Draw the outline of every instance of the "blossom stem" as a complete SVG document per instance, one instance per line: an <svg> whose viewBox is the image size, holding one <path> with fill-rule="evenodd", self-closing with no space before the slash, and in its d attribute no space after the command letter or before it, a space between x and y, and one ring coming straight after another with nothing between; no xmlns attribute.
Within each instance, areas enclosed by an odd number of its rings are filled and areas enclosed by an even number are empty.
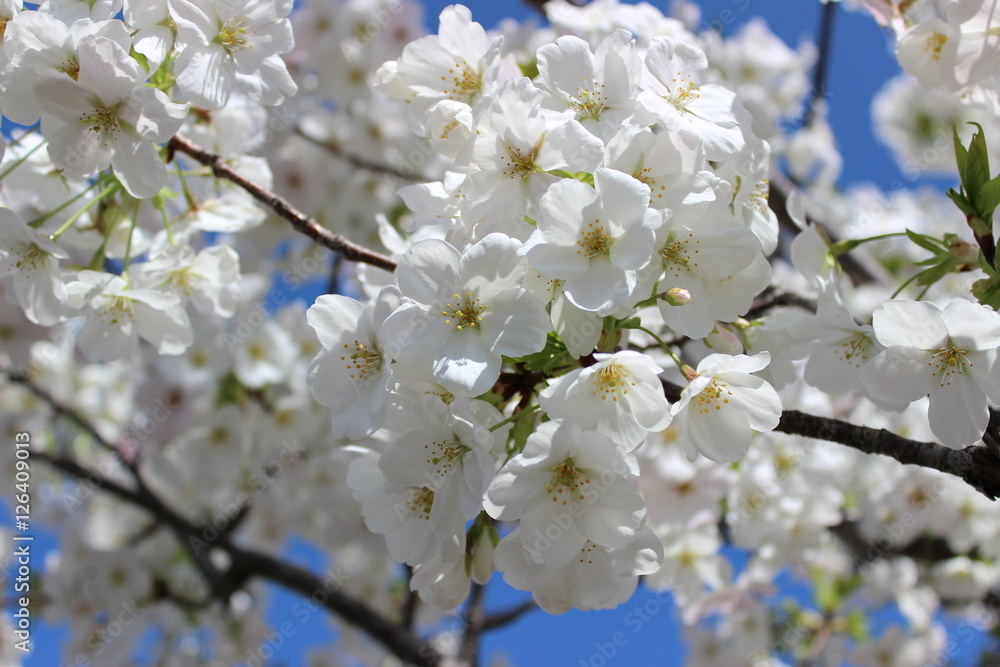
<svg viewBox="0 0 1000 667"><path fill-rule="evenodd" d="M888 238L903 236L908 235L904 232L895 232L858 239L847 239L839 241L831 246L831 252L834 257L838 257L865 243L881 240Z"/></svg>
<svg viewBox="0 0 1000 667"><path fill-rule="evenodd" d="M538 409L539 405L535 404L515 413L509 417L492 426L488 429L490 432L494 432L505 425L518 419L522 416Z"/></svg>
<svg viewBox="0 0 1000 667"><path fill-rule="evenodd" d="M81 198L92 190L99 184L95 183L65 202L60 206L28 223L31 227L36 228L40 226L53 216L60 212ZM75 214L58 230L52 236L53 240L57 239L64 232L94 203L98 201L111 191L111 187L119 187L115 184L107 189L94 199L86 204L83 208Z"/></svg>
<svg viewBox="0 0 1000 667"><path fill-rule="evenodd" d="M666 343L656 334L650 330L641 326L634 327L650 336L651 336L670 357L681 372L686 374L685 368L689 368Z"/></svg>
<svg viewBox="0 0 1000 667"><path fill-rule="evenodd" d="M25 128L23 133L15 139L7 144L7 148L12 148L17 146L27 137L40 129L41 120L29 127ZM36 149L32 149L33 151L37 149L37 146ZM40 143L45 143L44 141Z"/></svg>
<svg viewBox="0 0 1000 667"><path fill-rule="evenodd" d="M892 295L889 299L894 299L908 286L915 280L919 277L920 273L913 276L905 281Z"/></svg>
<svg viewBox="0 0 1000 667"><path fill-rule="evenodd" d="M108 224L104 235L100 245L93 255L88 265L88 268L95 271L101 270L105 256L105 250L108 242L115 228L115 224Z"/></svg>
<svg viewBox="0 0 1000 667"><path fill-rule="evenodd" d="M46 144L48 142L42 141L30 149L23 155L13 162L2 172L0 172L0 181L1 181L14 170L27 160L30 156Z"/></svg>
<svg viewBox="0 0 1000 667"><path fill-rule="evenodd" d="M169 244L172 246L176 245L175 237L173 233L172 226L169 216L166 210L166 206L162 205L159 207L165 230L167 234Z"/></svg>
<svg viewBox="0 0 1000 667"><path fill-rule="evenodd" d="M132 241L137 220L141 200L136 200L136 201L133 211L131 223L126 244L125 252L123 260L122 276L128 283L128 273Z"/></svg>

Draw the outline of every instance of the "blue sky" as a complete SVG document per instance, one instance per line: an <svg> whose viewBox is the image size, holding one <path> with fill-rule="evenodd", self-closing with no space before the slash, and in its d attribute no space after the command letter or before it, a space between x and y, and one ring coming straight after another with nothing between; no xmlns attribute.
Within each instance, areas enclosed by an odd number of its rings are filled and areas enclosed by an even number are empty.
<svg viewBox="0 0 1000 667"><path fill-rule="evenodd" d="M540 612L529 613L514 625L486 636L483 645L485 658L506 654L512 665L681 665L684 653L676 615L668 599L642 590L628 603L613 611L581 613L573 612L555 618ZM873 135L870 112L871 100L884 81L899 72L889 38L865 15L841 11L838 17L828 81L831 122L844 158L842 186L869 180L885 188L899 180L910 186L883 145ZM753 16L762 16L776 34L793 46L816 35L821 6L817 0L701 0L705 23L723 23L728 33ZM334 635L321 615L316 615L276 651L276 665L301 665L305 648L328 645ZM53 667L60 664L59 645L66 629L37 626L35 630L36 653L24 663L29 667ZM476 20L490 28L503 16L530 17L535 13L520 2L468 2ZM512 590L499 581L488 589L487 604L489 609L502 609L527 599L527 594ZM274 590L268 616L275 625L286 619L299 598L282 591ZM288 556L320 572L326 566L322 554L300 542L292 542ZM784 577L783 593L802 600L808 596L808 587ZM448 2L429 2L425 16L431 30L436 29L436 16ZM53 540L40 534L35 554L52 547ZM737 564L745 557L732 553ZM614 658L606 656L614 644ZM41 557L34 564L41 567Z"/></svg>

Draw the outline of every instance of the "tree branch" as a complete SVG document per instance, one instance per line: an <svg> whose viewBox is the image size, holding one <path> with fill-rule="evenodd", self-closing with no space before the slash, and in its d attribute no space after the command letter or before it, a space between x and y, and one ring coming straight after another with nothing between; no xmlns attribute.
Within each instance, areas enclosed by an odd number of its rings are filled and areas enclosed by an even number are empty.
<svg viewBox="0 0 1000 667"><path fill-rule="evenodd" d="M434 648L408 630L391 623L369 606L339 590L339 582L328 582L307 571L268 555L234 546L226 536L220 536L212 546L229 555L229 567L225 571L214 565L200 535L200 528L170 508L145 485L135 468L129 469L137 485L135 489L128 488L103 473L86 468L72 459L43 452L33 452L33 457L46 463L63 473L145 510L157 520L171 529L210 587L211 597L224 602L249 579L255 577L268 580L305 595L368 634L404 662L423 667L433 667L440 663L440 656ZM106 441L85 418L55 401L53 397L24 376L4 370L11 380L24 386L49 404L55 412L70 419L104 449L117 454L116 448ZM315 595L325 591L325 598L321 603Z"/></svg>
<svg viewBox="0 0 1000 667"><path fill-rule="evenodd" d="M807 414L796 410L784 410L776 431L844 444L866 453L888 456L904 464L916 465L958 476L993 501L1000 495L1000 457L995 449L986 445L978 445L962 449L952 449L938 444L907 439L884 429L878 429L852 424L839 420Z"/></svg>
<svg viewBox="0 0 1000 667"><path fill-rule="evenodd" d="M318 602L318 594L325 593L325 598L320 604L347 622L358 627L389 650L392 654L409 664L425 667L434 667L441 662L440 656L434 647L413 634L388 621L379 613L362 602L340 591L338 582L321 580L313 574L295 565L285 562L266 554L227 545L226 550L232 559L232 569L251 577L257 577L271 581Z"/></svg>
<svg viewBox="0 0 1000 667"><path fill-rule="evenodd" d="M479 647L481 634L485 617L483 609L485 600L484 601L485 586L477 583L473 582L470 597L466 607L465 614L466 628L459 648L458 661L464 667L478 667L479 659Z"/></svg>
<svg viewBox="0 0 1000 667"><path fill-rule="evenodd" d="M320 245L341 255L346 259L375 266L390 272L394 271L397 265L396 261L389 257L375 252L348 240L341 235L333 233L322 226L314 219L301 212L284 198L256 183L244 177L227 164L219 154L210 152L180 135L174 135L168 144L170 151L184 153L204 165L210 167L216 177L230 181L243 189L259 202L269 207L291 224L295 230L305 235Z"/></svg>
<svg viewBox="0 0 1000 667"><path fill-rule="evenodd" d="M413 568L405 564L407 590L405 600L401 609L399 625L408 630L412 629L415 621L417 609L420 601L419 596L416 591L411 588L411 583L413 572Z"/></svg>
<svg viewBox="0 0 1000 667"><path fill-rule="evenodd" d="M484 616L481 629L485 632L503 627L515 621L528 612L538 609L537 605L533 599L531 599L509 609Z"/></svg>
<svg viewBox="0 0 1000 667"><path fill-rule="evenodd" d="M851 447L865 453L887 456L904 464L915 465L957 476L992 500L1000 496L1000 447L987 444L958 449L952 449L939 444L912 440L886 430L857 425L837 419L818 416L795 410L784 410L775 431L833 442ZM1000 413L991 410L991 419L984 437L985 442L1000 441ZM679 400L683 388L661 379L665 395L671 403Z"/></svg>
<svg viewBox="0 0 1000 667"><path fill-rule="evenodd" d="M826 2L822 9L819 32L818 56L814 69L814 74L811 98L806 109L802 125L808 125L814 114L818 104L826 98L826 86L832 43L834 20L838 2Z"/></svg>
<svg viewBox="0 0 1000 667"><path fill-rule="evenodd" d="M781 228L799 234L799 227L792 219L787 208L787 196L793 185L784 178L773 177L769 186L768 205L775 214ZM838 255L837 260L844 271L856 286L874 282L877 278L870 270L849 253ZM826 230L831 243L837 242L837 238ZM807 221L815 223L813 219Z"/></svg>
<svg viewBox="0 0 1000 667"><path fill-rule="evenodd" d="M335 157L359 169L389 176L410 182L418 182L432 180L417 174L409 174L384 164L371 161L356 155L346 153L339 144L310 135L297 125L294 132L305 140L325 150Z"/></svg>

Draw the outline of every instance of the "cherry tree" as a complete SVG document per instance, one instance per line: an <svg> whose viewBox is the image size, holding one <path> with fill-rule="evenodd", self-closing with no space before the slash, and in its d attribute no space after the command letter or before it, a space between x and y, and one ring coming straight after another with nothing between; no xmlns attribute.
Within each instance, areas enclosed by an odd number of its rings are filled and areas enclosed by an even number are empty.
<svg viewBox="0 0 1000 667"><path fill-rule="evenodd" d="M17 523L0 531L0 562L32 568L2 600L0 665L21 665L38 622L67 623L64 664L266 665L261 640L286 631L268 625L268 597L277 585L301 597L299 612L326 615L339 641L300 664L479 665L483 635L527 615L618 608L642 588L669 594L687 639L690 665L946 665L969 635L999 628L1000 351L999 179L989 167L1000 137L1000 20L996 0L856 0L824 4L821 44L789 48L757 20L728 35L703 29L697 2L674 0L668 14L647 3L539 1L539 20L485 29L466 5L448 5L426 35L420 8L408 0L46 0L39 4L0 0L0 109L9 120L0 165L0 378L0 475ZM839 189L840 157L826 115L826 72L834 14L861 11L893 35L902 74L874 100L875 126L904 169L945 174L955 181L950 191ZM23 535L37 524L59 535L57 552L29 560ZM326 572L299 566L287 546L293 537L309 541L326 557ZM809 582L812 601L774 599L776 580L788 572ZM529 603L488 613L485 592L498 586L527 592ZM945 631L943 613L960 617L966 636ZM737 573L727 555L735 549L748 556Z"/></svg>

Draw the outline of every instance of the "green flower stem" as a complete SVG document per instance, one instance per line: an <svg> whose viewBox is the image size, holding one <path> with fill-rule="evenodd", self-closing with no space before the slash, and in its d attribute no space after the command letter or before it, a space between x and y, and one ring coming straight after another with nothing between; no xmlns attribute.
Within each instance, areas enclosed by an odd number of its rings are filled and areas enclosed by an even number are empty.
<svg viewBox="0 0 1000 667"><path fill-rule="evenodd" d="M908 235L904 232L897 232L895 233L890 233L859 239L848 239L842 240L832 245L830 249L832 255L836 257L846 253L863 244L868 242L882 240L888 238L903 236Z"/></svg>
<svg viewBox="0 0 1000 667"><path fill-rule="evenodd" d="M136 202L133 210L132 219L126 243L126 247L123 262L122 276L127 282L129 281L128 274L131 249L132 240L138 217L139 209L142 200L136 200Z"/></svg>
<svg viewBox="0 0 1000 667"><path fill-rule="evenodd" d="M27 160L31 155L45 145L46 141L42 141L32 148L19 158L13 162L2 172L0 172L0 181L1 181L14 170Z"/></svg>
<svg viewBox="0 0 1000 667"><path fill-rule="evenodd" d="M681 372L686 375L685 369L690 367L682 361L666 343L656 334L650 330L641 326L634 327L645 333L653 338L670 357Z"/></svg>
<svg viewBox="0 0 1000 667"><path fill-rule="evenodd" d="M120 184L117 182L109 186L83 207L76 213L53 234L51 238L54 242L66 231L87 211L95 204L114 191L120 188ZM32 221L29 225L36 228L42 224L54 215L67 207L95 188L98 184L96 183L72 198L56 209Z"/></svg>
<svg viewBox="0 0 1000 667"><path fill-rule="evenodd" d="M509 417L494 425L488 429L490 432L494 432L505 425L517 420L522 416L538 409L540 406L536 404L515 413Z"/></svg>

